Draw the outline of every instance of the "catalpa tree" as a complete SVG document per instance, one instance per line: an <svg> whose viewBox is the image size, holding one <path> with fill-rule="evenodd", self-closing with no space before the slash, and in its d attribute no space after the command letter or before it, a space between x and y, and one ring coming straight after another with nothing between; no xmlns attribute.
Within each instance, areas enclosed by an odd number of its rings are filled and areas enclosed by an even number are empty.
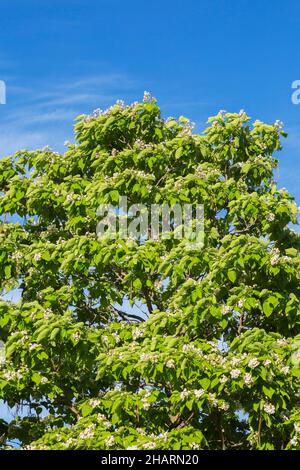
<svg viewBox="0 0 300 470"><path fill-rule="evenodd" d="M208 120L208 126L202 134L195 134L191 122L184 117L163 119L156 101L146 92L143 102L126 106L121 101L106 111L79 117L75 126L76 144L68 143L64 155L46 149L35 151L21 151L0 161L0 199L1 225L0 280L1 284L0 337L5 348L0 370L0 398L15 414L11 421L0 420L1 447L6 449L15 444L27 449L300 449L299 374L299 257L300 235L289 227L297 221L297 206L287 190L278 188L273 175L277 162L274 153L281 149L280 137L284 136L280 122L270 125L251 120L245 113L220 112ZM126 196L130 204L143 204L147 209L153 204L204 204L204 246L192 248L185 238L176 238L170 224L170 236L146 239L97 237L98 207L102 204L117 205L121 196Z"/></svg>

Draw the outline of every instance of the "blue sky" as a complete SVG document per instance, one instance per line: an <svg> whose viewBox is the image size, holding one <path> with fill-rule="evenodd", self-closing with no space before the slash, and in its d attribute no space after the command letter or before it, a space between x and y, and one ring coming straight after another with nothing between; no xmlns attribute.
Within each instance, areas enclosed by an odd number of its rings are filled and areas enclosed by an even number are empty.
<svg viewBox="0 0 300 470"><path fill-rule="evenodd" d="M128 102L141 98L144 90L150 90L158 99L164 115L186 115L196 122L198 130L202 130L208 116L222 109L238 112L242 107L250 116L271 122L282 120L289 135L280 158L279 180L281 185L288 188L300 203L299 175L300 165L300 106L291 103L292 82L300 78L300 3L296 0L209 0L153 0L149 2L129 0L2 0L0 7L0 78L7 83L7 105L0 105L0 157L20 148L34 148L49 145L56 150L63 150L63 141L72 139L72 121L77 114L90 112L97 107L105 108L121 97Z"/></svg>

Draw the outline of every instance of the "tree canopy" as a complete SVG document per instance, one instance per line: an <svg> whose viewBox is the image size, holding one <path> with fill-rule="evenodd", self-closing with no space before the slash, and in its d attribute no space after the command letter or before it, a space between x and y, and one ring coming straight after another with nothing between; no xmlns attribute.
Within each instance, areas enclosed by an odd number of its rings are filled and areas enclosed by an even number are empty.
<svg viewBox="0 0 300 470"><path fill-rule="evenodd" d="M273 175L284 132L281 123L268 124L250 119L242 109L239 113L220 112L208 120L208 126L201 135L194 132L192 123L185 117L163 119L157 101L146 92L143 101L126 106L121 100L107 110L79 117L75 126L76 143L67 143L66 153L56 153L49 148L33 151L22 150L0 160L0 280L2 293L0 303L0 338L5 346L5 357L0 366L0 399L16 412L11 422L0 419L0 447L7 448L15 442L27 449L300 449L299 372L299 292L299 234L290 228L297 220L297 206L287 189L279 189ZM98 204L117 204L121 195L126 195L131 204L204 204L204 247L191 250L185 240L174 237L143 240L98 238L96 232Z"/></svg>

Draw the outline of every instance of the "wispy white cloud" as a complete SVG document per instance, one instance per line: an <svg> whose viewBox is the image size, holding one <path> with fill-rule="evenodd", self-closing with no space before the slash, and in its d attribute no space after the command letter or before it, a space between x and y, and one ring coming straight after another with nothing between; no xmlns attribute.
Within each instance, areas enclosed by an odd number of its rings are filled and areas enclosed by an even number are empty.
<svg viewBox="0 0 300 470"><path fill-rule="evenodd" d="M15 151L20 148L38 148L48 145L59 151L64 140L72 138L72 123L77 115L91 112L96 107L106 108L119 98L131 93L136 84L132 79L128 79L124 74L109 73L101 75L79 77L74 80L60 80L55 83L47 83L39 84L35 87L26 87L14 82L8 87L11 97L11 103L1 108L0 121L0 156L6 155Z"/></svg>

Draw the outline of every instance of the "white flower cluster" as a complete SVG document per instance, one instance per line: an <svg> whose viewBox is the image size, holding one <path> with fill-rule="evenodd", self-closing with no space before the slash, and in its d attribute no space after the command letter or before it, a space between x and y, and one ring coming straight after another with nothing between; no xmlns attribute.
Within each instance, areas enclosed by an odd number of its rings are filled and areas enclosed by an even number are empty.
<svg viewBox="0 0 300 470"><path fill-rule="evenodd" d="M204 395L205 391L202 389L195 389L194 392L195 397L198 399L202 397Z"/></svg>
<svg viewBox="0 0 300 470"><path fill-rule="evenodd" d="M41 260L42 256L42 254L40 253L35 253L33 257L34 260L37 261Z"/></svg>
<svg viewBox="0 0 300 470"><path fill-rule="evenodd" d="M296 432L300 432L300 422L299 424L295 423L294 424L294 428Z"/></svg>
<svg viewBox="0 0 300 470"><path fill-rule="evenodd" d="M44 319L46 319L46 320L50 318L50 317L53 313L53 312L51 308L46 308L44 312Z"/></svg>
<svg viewBox="0 0 300 470"><path fill-rule="evenodd" d="M94 430L96 426L94 423L89 426L83 431L79 434L79 438L82 439L90 439L94 437Z"/></svg>
<svg viewBox="0 0 300 470"><path fill-rule="evenodd" d="M116 105L120 107L122 109L126 108L125 107L125 103L124 100L119 99L116 101Z"/></svg>
<svg viewBox="0 0 300 470"><path fill-rule="evenodd" d="M148 144L140 139L136 139L135 143L141 150L144 149L148 148L152 148L152 144L150 143L148 143Z"/></svg>
<svg viewBox="0 0 300 470"><path fill-rule="evenodd" d="M218 407L219 409L223 411L227 411L229 409L230 405L226 402L222 402Z"/></svg>
<svg viewBox="0 0 300 470"><path fill-rule="evenodd" d="M275 411L275 406L269 403L265 403L263 408L266 413L270 415L274 414L276 410Z"/></svg>
<svg viewBox="0 0 300 470"><path fill-rule="evenodd" d="M77 197L77 195L73 193L69 193L68 195L67 193L66 200L68 202L73 202Z"/></svg>
<svg viewBox="0 0 300 470"><path fill-rule="evenodd" d="M90 398L89 403L92 408L96 407L100 405L101 401L100 399L91 399Z"/></svg>
<svg viewBox="0 0 300 470"><path fill-rule="evenodd" d="M295 436L289 441L291 442L289 442L292 447L293 445L293 447L298 445L298 440L297 436Z"/></svg>
<svg viewBox="0 0 300 470"><path fill-rule="evenodd" d="M23 254L21 252L15 251L17 252L13 253L11 258L13 258L11 259L17 262L21 260L23 258Z"/></svg>
<svg viewBox="0 0 300 470"><path fill-rule="evenodd" d="M183 400L184 400L189 397L189 396L191 392L189 390L185 389L180 393L180 399Z"/></svg>
<svg viewBox="0 0 300 470"><path fill-rule="evenodd" d="M256 156L255 155L254 161L255 163L259 163L263 161L264 161L264 156L260 154Z"/></svg>
<svg viewBox="0 0 300 470"><path fill-rule="evenodd" d="M289 373L290 369L290 368L289 366L285 366L281 368L281 372L285 375L287 375Z"/></svg>
<svg viewBox="0 0 300 470"><path fill-rule="evenodd" d="M105 427L106 428L107 428L111 427L111 423L106 419L105 415L104 415L100 413L99 412L96 416L98 421L102 424L101 425Z"/></svg>
<svg viewBox="0 0 300 470"><path fill-rule="evenodd" d="M280 250L277 248L275 248L271 250L270 255L271 253L270 263L272 266L277 264L279 262L280 256Z"/></svg>
<svg viewBox="0 0 300 470"><path fill-rule="evenodd" d="M147 450L154 449L156 448L156 443L154 442L147 442L143 444L142 447L144 449L149 449Z"/></svg>
<svg viewBox="0 0 300 470"><path fill-rule="evenodd" d="M232 378L238 378L240 376L241 372L242 371L238 369L234 369L230 371L230 374Z"/></svg>
<svg viewBox="0 0 300 470"><path fill-rule="evenodd" d="M217 407L218 406L218 402L214 393L208 393L208 399L214 407Z"/></svg>
<svg viewBox="0 0 300 470"><path fill-rule="evenodd" d="M76 439L72 438L68 438L66 442L64 443L63 444L64 447L68 448L77 442Z"/></svg>
<svg viewBox="0 0 300 470"><path fill-rule="evenodd" d="M109 447L113 446L115 442L115 440L114 436L109 436L109 437L104 440L106 441L104 441L106 446Z"/></svg>
<svg viewBox="0 0 300 470"><path fill-rule="evenodd" d="M274 124L275 127L279 130L283 128L284 126L283 122L279 120L276 120Z"/></svg>
<svg viewBox="0 0 300 470"><path fill-rule="evenodd" d="M223 305L221 309L221 311L222 315L226 315L227 314L231 311L231 307L226 305Z"/></svg>
<svg viewBox="0 0 300 470"><path fill-rule="evenodd" d="M244 380L245 384L247 387L251 387L251 386L253 383L253 379L251 374L250 373L246 373L244 377Z"/></svg>
<svg viewBox="0 0 300 470"><path fill-rule="evenodd" d="M18 371L8 371L4 373L3 376L7 381L19 379L23 378L22 377L22 372Z"/></svg>
<svg viewBox="0 0 300 470"><path fill-rule="evenodd" d="M141 353L140 358L141 361L148 361L150 360L154 362L157 361L158 358L158 354L154 353Z"/></svg>
<svg viewBox="0 0 300 470"><path fill-rule="evenodd" d="M172 359L168 359L166 363L166 367L169 368L175 368L175 361Z"/></svg>
<svg viewBox="0 0 300 470"><path fill-rule="evenodd" d="M113 332L115 333L112 333L113 338L114 337L116 344L119 344L121 340L119 334L117 332Z"/></svg>
<svg viewBox="0 0 300 470"><path fill-rule="evenodd" d="M141 337L142 335L143 337L144 331L140 328L135 328L132 333L132 338L135 340Z"/></svg>
<svg viewBox="0 0 300 470"><path fill-rule="evenodd" d="M266 216L266 220L270 222L273 222L275 220L275 216L274 213L268 213Z"/></svg>
<svg viewBox="0 0 300 470"><path fill-rule="evenodd" d="M188 123L185 123L181 132L180 135L184 136L186 135L191 136L192 134L192 132L195 126L195 123L191 122L186 122Z"/></svg>
<svg viewBox="0 0 300 470"><path fill-rule="evenodd" d="M280 340L279 338L276 342L278 346L286 346L287 344L287 340L285 338L281 338Z"/></svg>
<svg viewBox="0 0 300 470"><path fill-rule="evenodd" d="M201 349L196 347L194 344L185 344L184 346L183 344L182 351L185 353L191 353L195 354L199 356L203 356L203 353Z"/></svg>
<svg viewBox="0 0 300 470"><path fill-rule="evenodd" d="M151 395L151 392L149 391L147 391L143 396L141 400L143 407L143 408L145 411L149 410L149 409L151 406L149 399Z"/></svg>
<svg viewBox="0 0 300 470"><path fill-rule="evenodd" d="M146 91L144 91L143 100L143 102L148 103L146 102L150 103L154 101L155 99L151 94L150 92Z"/></svg>
<svg viewBox="0 0 300 470"><path fill-rule="evenodd" d="M226 383L228 381L228 377L227 377L224 375L222 375L219 380L221 384L222 383Z"/></svg>
<svg viewBox="0 0 300 470"><path fill-rule="evenodd" d="M258 359L257 358L253 358L248 362L248 366L253 369L257 367L260 363Z"/></svg>
<svg viewBox="0 0 300 470"><path fill-rule="evenodd" d="M192 450L196 450L200 449L200 445L198 443L192 442L189 444L189 446Z"/></svg>
<svg viewBox="0 0 300 470"><path fill-rule="evenodd" d="M77 332L73 333L72 338L73 336L74 341L78 342L79 341L81 337L81 333L79 331L75 331Z"/></svg>

